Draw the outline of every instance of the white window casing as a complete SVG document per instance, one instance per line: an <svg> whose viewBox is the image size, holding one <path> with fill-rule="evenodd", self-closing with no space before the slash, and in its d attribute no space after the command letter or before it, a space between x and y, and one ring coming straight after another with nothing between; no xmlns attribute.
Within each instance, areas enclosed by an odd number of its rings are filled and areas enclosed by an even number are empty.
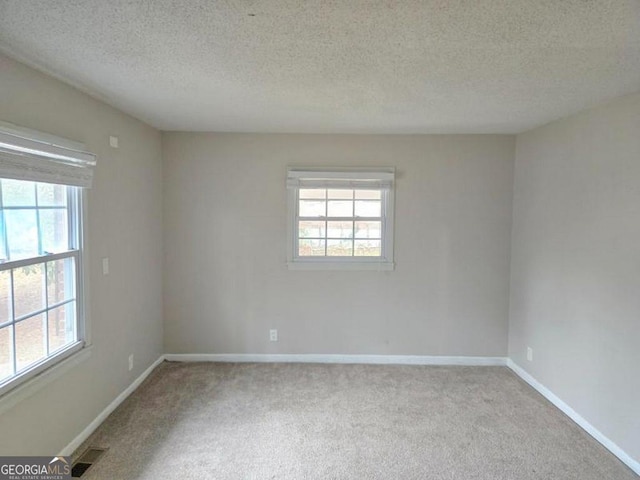
<svg viewBox="0 0 640 480"><path fill-rule="evenodd" d="M288 207L287 260L288 268L292 270L393 270L394 198L395 169L391 168L300 168L292 167L287 170ZM361 226L373 226L378 233L371 235L362 235ZM321 209L311 213L304 211L304 204L314 204ZM303 226L314 226L315 234L308 234ZM335 229L344 226L344 231ZM309 194L314 198L304 198ZM313 253L304 253L308 249ZM372 208L365 208L367 204Z"/></svg>
<svg viewBox="0 0 640 480"><path fill-rule="evenodd" d="M40 184L52 184L66 186L66 199L63 207L47 206L38 206L38 192L34 205L26 207L5 206L0 196L1 215L0 224L4 237L2 246L4 259L0 259L0 273L10 278L9 320L0 320L0 327L12 332L13 372L10 377L0 378L0 399L3 403L6 396L20 386L20 391L34 391L43 380L45 371L63 371L57 365L85 348L87 336L86 308L86 278L83 259L85 249L83 243L86 206L82 189L91 187L96 159L95 155L85 151L83 145L66 139L0 122L0 180L34 182L36 186ZM22 208L34 212L39 223L41 211L64 210L67 220L61 224L68 242L54 251L46 251L42 246L40 222L37 231L38 250L31 253L14 256L9 250L6 216L10 211L16 212ZM16 337L16 326L36 316L46 318L46 330L42 327L46 347L44 356L17 368ZM43 273L43 285L44 302L42 308L23 315L16 313L16 295L21 287L14 283L14 276L23 270L39 267ZM61 307L73 311L74 323L72 336L65 339L61 346L49 345L49 313ZM64 265L64 280L73 293L70 299L50 300L47 295L49 269L53 265Z"/></svg>

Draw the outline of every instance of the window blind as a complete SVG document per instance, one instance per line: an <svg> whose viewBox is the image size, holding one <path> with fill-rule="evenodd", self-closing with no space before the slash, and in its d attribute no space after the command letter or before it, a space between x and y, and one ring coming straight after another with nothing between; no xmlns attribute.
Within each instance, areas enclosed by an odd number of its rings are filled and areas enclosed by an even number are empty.
<svg viewBox="0 0 640 480"><path fill-rule="evenodd" d="M0 177L22 180L51 183L90 188L92 184L93 172L96 165L96 158L93 154L33 138L0 129Z"/></svg>
<svg viewBox="0 0 640 480"><path fill-rule="evenodd" d="M287 188L322 188L345 189L380 189L389 190L393 187L394 172L390 171L346 171L344 172L334 171L329 172L323 171L299 170L289 169L287 177Z"/></svg>

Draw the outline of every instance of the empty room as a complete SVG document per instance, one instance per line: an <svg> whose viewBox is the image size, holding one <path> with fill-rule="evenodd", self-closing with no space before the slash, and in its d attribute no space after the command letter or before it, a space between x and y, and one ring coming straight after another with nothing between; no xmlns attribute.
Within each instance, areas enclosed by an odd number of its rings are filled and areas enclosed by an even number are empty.
<svg viewBox="0 0 640 480"><path fill-rule="evenodd" d="M0 0L0 480L225 480L230 479L631 480L640 478L640 5L639 0L263 0Z"/></svg>

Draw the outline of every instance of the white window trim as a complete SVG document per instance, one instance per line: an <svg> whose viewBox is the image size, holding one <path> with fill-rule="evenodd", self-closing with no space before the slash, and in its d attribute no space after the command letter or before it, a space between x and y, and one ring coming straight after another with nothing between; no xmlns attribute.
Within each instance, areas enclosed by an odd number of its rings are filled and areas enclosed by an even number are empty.
<svg viewBox="0 0 640 480"><path fill-rule="evenodd" d="M287 266L289 270L350 270L389 271L394 270L395 266L393 257L395 177L395 169L391 167L374 169L362 167L346 168L313 168L291 167L287 169L287 202L288 206L287 223ZM300 188L314 186L322 188L340 188L341 184L346 188L362 187L366 185L383 190L382 199L382 224L383 234L381 258L361 257L298 257L297 252L297 224L298 193Z"/></svg>
<svg viewBox="0 0 640 480"><path fill-rule="evenodd" d="M43 370L38 372L33 376L19 384L14 386L8 391L0 397L0 415L11 408L37 392L49 384L89 358L92 352L92 347L85 344L82 349L70 348L59 353L60 357L56 363Z"/></svg>
<svg viewBox="0 0 640 480"><path fill-rule="evenodd" d="M0 413L36 392L71 368L87 359L90 353L91 338L88 303L89 288L88 250L86 243L88 223L87 213L88 209L86 192L80 187L77 192L76 205L76 215L81 221L81 227L75 233L77 237L76 272L77 341L69 345L7 381L0 388ZM52 158L65 158L65 151L71 154L71 159L78 158L91 170L95 167L95 156L85 151L84 144L0 121L0 140L7 139L12 142L17 139L15 146L20 148L27 144L36 146L40 144L43 152L49 154L53 153ZM59 148L63 150L52 152L48 151ZM91 183L92 171L91 172L88 187Z"/></svg>

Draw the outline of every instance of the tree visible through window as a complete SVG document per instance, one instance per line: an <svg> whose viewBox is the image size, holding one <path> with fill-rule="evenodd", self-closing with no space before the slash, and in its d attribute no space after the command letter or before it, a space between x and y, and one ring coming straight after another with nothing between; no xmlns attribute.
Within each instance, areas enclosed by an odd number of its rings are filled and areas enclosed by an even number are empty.
<svg viewBox="0 0 640 480"><path fill-rule="evenodd" d="M84 145L73 141L0 121L0 397L21 384L35 378L39 373L80 352L85 346L85 325L83 293L82 257L83 191L92 186L96 156L84 150Z"/></svg>
<svg viewBox="0 0 640 480"><path fill-rule="evenodd" d="M79 189L75 187L0 178L0 384L39 363L78 340L76 287L78 256L78 201Z"/></svg>

